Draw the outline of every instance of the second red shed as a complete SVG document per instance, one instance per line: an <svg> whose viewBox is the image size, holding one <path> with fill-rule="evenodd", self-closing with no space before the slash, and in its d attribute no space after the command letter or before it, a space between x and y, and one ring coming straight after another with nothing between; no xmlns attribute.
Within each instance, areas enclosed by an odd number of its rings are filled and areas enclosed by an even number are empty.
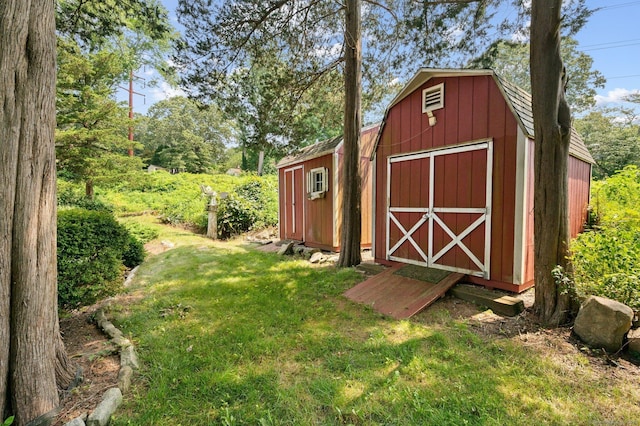
<svg viewBox="0 0 640 426"><path fill-rule="evenodd" d="M307 246L333 251L340 251L340 235L342 224L342 192L341 181L343 162L343 137L339 136L303 148L294 154L284 158L277 165L279 177L279 227L280 239L301 241ZM361 159L360 163L362 183L361 208L361 247L370 247L372 238L372 165L369 159L378 132L379 124L361 129Z"/></svg>
<svg viewBox="0 0 640 426"><path fill-rule="evenodd" d="M373 250L376 261L384 264L407 263L465 273L473 283L518 292L533 286L533 170L534 134L530 95L523 90L501 79L492 70L461 70L421 69L391 103L386 112L372 156L374 163L374 233ZM572 237L581 231L586 218L593 159L577 133L572 132L569 165L569 212Z"/></svg>

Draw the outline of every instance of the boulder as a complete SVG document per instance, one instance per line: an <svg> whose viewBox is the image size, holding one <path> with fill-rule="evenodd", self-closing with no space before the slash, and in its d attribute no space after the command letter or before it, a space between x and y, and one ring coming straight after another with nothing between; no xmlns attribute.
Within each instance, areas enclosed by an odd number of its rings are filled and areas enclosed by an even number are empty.
<svg viewBox="0 0 640 426"><path fill-rule="evenodd" d="M628 345L629 351L637 355L640 355L640 329L634 329L629 332L628 337Z"/></svg>
<svg viewBox="0 0 640 426"><path fill-rule="evenodd" d="M280 250L278 252L279 255L291 255L293 252L293 247L295 243L292 241L288 242L284 242L281 246Z"/></svg>
<svg viewBox="0 0 640 426"><path fill-rule="evenodd" d="M310 259L313 254L316 253L320 252L320 249L316 248L306 247L304 247L302 254L302 256L306 259Z"/></svg>
<svg viewBox="0 0 640 426"><path fill-rule="evenodd" d="M319 251L314 253L310 256L309 261L311 263L322 263L326 262L327 258L325 255L324 255Z"/></svg>
<svg viewBox="0 0 640 426"><path fill-rule="evenodd" d="M574 327L574 331L579 338L591 347L598 348L604 348L607 352L612 353L619 351L622 346L625 334L629 331L633 317L633 310L629 307L619 302L605 298L596 296L589 296L582 305L575 321Z"/></svg>

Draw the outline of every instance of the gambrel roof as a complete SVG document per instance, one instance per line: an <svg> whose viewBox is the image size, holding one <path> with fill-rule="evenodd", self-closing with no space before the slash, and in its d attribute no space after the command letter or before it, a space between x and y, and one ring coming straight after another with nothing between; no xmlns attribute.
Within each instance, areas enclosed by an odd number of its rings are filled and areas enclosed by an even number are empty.
<svg viewBox="0 0 640 426"><path fill-rule="evenodd" d="M531 95L523 89L507 81L489 69L443 69L421 68L391 102L385 113L385 119L390 109L395 105L408 96L430 79L437 77L484 76L492 76L503 95L519 126L525 135L535 140L533 116L531 102ZM591 164L595 162L577 131L572 128L569 154ZM380 135L384 124L384 119L380 131Z"/></svg>

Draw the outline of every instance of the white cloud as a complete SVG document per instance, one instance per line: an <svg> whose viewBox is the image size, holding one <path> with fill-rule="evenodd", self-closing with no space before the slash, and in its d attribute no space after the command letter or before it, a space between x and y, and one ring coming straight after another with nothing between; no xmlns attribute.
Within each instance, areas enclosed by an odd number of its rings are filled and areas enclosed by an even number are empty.
<svg viewBox="0 0 640 426"><path fill-rule="evenodd" d="M608 92L607 95L595 95L596 104L599 106L605 105L611 103L620 103L624 102L624 98L629 95L637 93L640 93L640 90L636 89L632 90L621 88L617 88Z"/></svg>
<svg viewBox="0 0 640 426"><path fill-rule="evenodd" d="M178 96L186 96L186 93L182 89L176 88L171 87L167 82L161 82L159 87L154 87L150 89L150 95L154 102Z"/></svg>

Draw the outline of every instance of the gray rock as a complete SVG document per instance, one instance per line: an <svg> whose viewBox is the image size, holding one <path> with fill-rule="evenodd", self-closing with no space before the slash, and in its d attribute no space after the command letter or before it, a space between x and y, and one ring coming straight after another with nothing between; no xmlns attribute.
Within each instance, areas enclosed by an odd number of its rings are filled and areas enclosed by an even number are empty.
<svg viewBox="0 0 640 426"><path fill-rule="evenodd" d="M322 263L326 262L327 258L319 251L312 254L309 260L310 263Z"/></svg>
<svg viewBox="0 0 640 426"><path fill-rule="evenodd" d="M114 337L112 340L113 343L121 348L127 347L132 345L131 341L123 337Z"/></svg>
<svg viewBox="0 0 640 426"><path fill-rule="evenodd" d="M578 337L590 346L596 348L603 348L611 354L620 350L622 346L625 334L629 331L633 317L633 313L632 309L622 303L605 298L596 296L590 296L582 305L575 321L574 330Z"/></svg>
<svg viewBox="0 0 640 426"><path fill-rule="evenodd" d="M278 252L279 255L291 255L293 252L293 247L295 243L293 242L284 242L281 246L280 250Z"/></svg>
<svg viewBox="0 0 640 426"><path fill-rule="evenodd" d="M106 321L101 324L101 326L102 330L112 339L121 338L123 337L123 333L118 329L110 322Z"/></svg>
<svg viewBox="0 0 640 426"><path fill-rule="evenodd" d="M66 425L63 426L86 426L85 424L86 414L81 416L80 416L64 424Z"/></svg>
<svg viewBox="0 0 640 426"><path fill-rule="evenodd" d="M640 329L635 329L630 331L629 330L628 339L628 347L629 351L634 353L638 355L640 355Z"/></svg>
<svg viewBox="0 0 640 426"><path fill-rule="evenodd" d="M121 368L118 375L118 386L121 390L123 394L127 393L130 387L132 379L133 370L130 366L126 365Z"/></svg>
<svg viewBox="0 0 640 426"><path fill-rule="evenodd" d="M122 401L122 394L119 388L112 388L107 390L103 396L102 400L87 419L86 426L104 426L108 425L110 418Z"/></svg>
<svg viewBox="0 0 640 426"><path fill-rule="evenodd" d="M139 266L137 266L133 268L129 273L123 284L124 288L129 287L135 276L135 275L139 268Z"/></svg>
<svg viewBox="0 0 640 426"><path fill-rule="evenodd" d="M122 348L120 356L121 358L121 368L128 366L135 370L139 369L139 365L137 357L135 350L133 346L128 346Z"/></svg>
<svg viewBox="0 0 640 426"><path fill-rule="evenodd" d="M295 245L292 250L294 254L301 255L303 255L305 248L305 246L300 244L299 245Z"/></svg>
<svg viewBox="0 0 640 426"><path fill-rule="evenodd" d="M313 254L320 252L320 249L316 248L306 247L304 247L302 254L305 259L309 259L311 258Z"/></svg>

